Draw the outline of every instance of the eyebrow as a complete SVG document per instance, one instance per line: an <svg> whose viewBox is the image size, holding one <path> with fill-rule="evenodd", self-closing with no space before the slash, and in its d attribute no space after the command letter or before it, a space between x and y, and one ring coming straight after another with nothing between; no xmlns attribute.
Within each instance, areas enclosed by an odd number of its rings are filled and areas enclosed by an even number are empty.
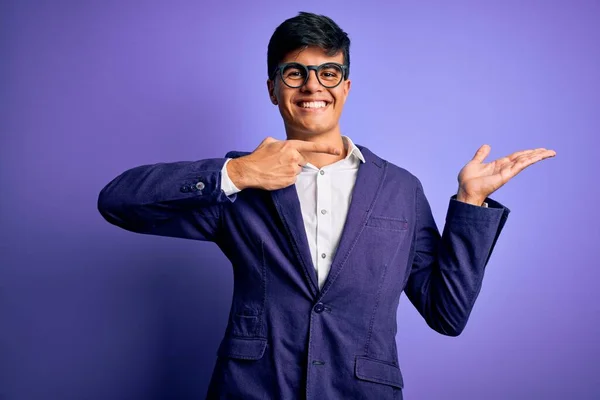
<svg viewBox="0 0 600 400"><path fill-rule="evenodd" d="M339 65L344 65L341 63L339 63L335 61L330 61L324 62L320 64L305 64L295 61L291 62L288 62L279 64L282 66L288 66L296 64L298 65L307 66L315 66L317 67L323 65L328 65L330 64L338 66Z"/></svg>

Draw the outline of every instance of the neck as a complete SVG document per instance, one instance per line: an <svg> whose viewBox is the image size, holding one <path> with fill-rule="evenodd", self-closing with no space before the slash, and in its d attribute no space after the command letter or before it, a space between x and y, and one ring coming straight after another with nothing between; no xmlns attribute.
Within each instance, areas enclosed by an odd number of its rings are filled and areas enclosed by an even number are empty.
<svg viewBox="0 0 600 400"><path fill-rule="evenodd" d="M311 152L303 153L303 156L306 158L307 162L319 168L332 164L347 157L347 149L344 148L344 143L339 129L337 129L329 132L317 134L287 132L287 140L300 140L319 143L323 143L340 149L341 153L339 156L322 153Z"/></svg>

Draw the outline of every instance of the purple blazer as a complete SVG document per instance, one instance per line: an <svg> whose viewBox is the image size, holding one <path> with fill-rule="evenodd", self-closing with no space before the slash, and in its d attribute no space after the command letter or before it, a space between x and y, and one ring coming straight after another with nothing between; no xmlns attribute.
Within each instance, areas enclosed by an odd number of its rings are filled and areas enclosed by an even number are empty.
<svg viewBox="0 0 600 400"><path fill-rule="evenodd" d="M108 222L133 232L215 242L231 262L234 273L234 293L226 332L220 346L207 397L213 399L402 399L403 378L398 364L395 337L397 329L396 314L400 296L403 291L431 328L444 335L457 336L464 328L481 287L486 265L509 213L509 209L490 199L485 199L490 208L478 207L450 199L444 230L441 237L421 184L416 177L358 145L367 162L360 164L346 223L326 283L319 291L303 223L299 200L294 185L273 192L248 188L228 198L220 188L221 170L226 158L139 166L124 172L102 189L98 201L99 211ZM226 157L233 158L249 154L245 152L229 152Z"/></svg>

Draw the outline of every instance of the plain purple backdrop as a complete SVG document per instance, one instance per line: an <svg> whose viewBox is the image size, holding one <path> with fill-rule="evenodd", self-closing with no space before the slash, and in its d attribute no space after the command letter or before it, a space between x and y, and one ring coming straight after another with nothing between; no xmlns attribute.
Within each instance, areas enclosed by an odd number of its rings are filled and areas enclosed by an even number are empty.
<svg viewBox="0 0 600 400"><path fill-rule="evenodd" d="M600 350L600 309L599 282L600 213L598 205L600 110L600 2L596 1L388 1L360 2L332 1L142 2L1 1L0 5L0 400L198 399L204 396L230 306L232 279L231 265L214 244L133 234L107 224L95 209L99 190L120 172L140 164L221 157L229 150L253 150L264 137L286 138L279 113L269 102L266 87L266 47L275 26L302 10L330 15L351 36L351 93L342 118L343 133L388 160L410 170L421 179L441 229L449 197L456 192L456 174L483 142L492 145L491 159L534 146L556 149L558 156L529 168L492 196L513 210L488 266L483 288L465 332L457 338L444 337L429 329L404 296L399 309L398 349L407 399L597 399Z"/></svg>

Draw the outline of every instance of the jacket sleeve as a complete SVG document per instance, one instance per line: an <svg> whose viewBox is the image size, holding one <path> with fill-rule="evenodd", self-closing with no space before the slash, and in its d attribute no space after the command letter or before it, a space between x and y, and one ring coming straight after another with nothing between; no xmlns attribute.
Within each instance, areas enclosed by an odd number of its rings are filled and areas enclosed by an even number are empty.
<svg viewBox="0 0 600 400"><path fill-rule="evenodd" d="M215 241L219 234L223 205L235 201L237 194L227 196L221 189L221 174L226 158L217 158L190 162L163 163L139 166L126 171L115 178L102 189L99 195L97 204L100 214L110 223L132 232L155 235L175 237L207 241Z"/></svg>
<svg viewBox="0 0 600 400"><path fill-rule="evenodd" d="M417 181L416 198L416 228L414 246L414 258L411 272L405 288L406 295L431 328L442 334L450 336L458 336L464 329L482 285L485 268L496 242L509 214L510 210L494 200L486 199L488 207L480 207L457 201L454 195L450 201L445 225L441 238L435 223L428 201L425 197L421 183Z"/></svg>

